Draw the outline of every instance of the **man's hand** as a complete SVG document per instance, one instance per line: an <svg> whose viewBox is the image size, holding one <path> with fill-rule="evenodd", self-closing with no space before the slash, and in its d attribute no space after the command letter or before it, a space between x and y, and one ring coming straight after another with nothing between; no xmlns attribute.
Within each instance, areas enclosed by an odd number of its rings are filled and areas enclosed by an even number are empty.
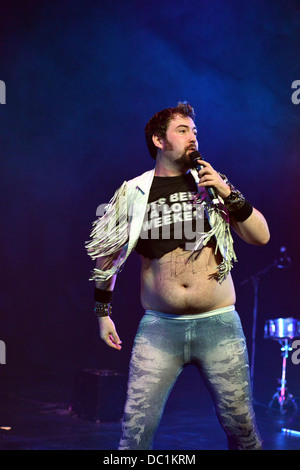
<svg viewBox="0 0 300 470"><path fill-rule="evenodd" d="M203 160L197 160L199 164L204 167L198 173L200 180L199 187L205 187L209 186L214 187L220 197L225 198L229 196L231 192L230 188L221 177L217 171L213 169L211 165L207 162Z"/></svg>
<svg viewBox="0 0 300 470"><path fill-rule="evenodd" d="M121 350L121 344L122 342L119 337L116 331L114 323L109 316L105 317L99 317L100 336L108 346L118 350Z"/></svg>

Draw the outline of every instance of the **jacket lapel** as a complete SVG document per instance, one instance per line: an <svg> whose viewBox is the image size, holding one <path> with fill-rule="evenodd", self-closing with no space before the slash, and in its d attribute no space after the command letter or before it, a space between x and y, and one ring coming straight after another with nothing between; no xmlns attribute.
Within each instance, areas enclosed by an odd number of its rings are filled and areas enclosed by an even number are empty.
<svg viewBox="0 0 300 470"><path fill-rule="evenodd" d="M150 189L152 184L155 171L155 168L146 172L140 176L128 182L128 206L129 228L129 239L128 243L127 256L128 256L135 246L139 237L142 226L143 223L149 196Z"/></svg>

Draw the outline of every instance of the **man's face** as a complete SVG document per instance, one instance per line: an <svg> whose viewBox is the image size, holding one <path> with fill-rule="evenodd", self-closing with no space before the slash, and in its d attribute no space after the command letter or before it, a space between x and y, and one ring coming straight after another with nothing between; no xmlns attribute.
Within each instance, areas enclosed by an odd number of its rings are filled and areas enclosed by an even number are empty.
<svg viewBox="0 0 300 470"><path fill-rule="evenodd" d="M198 150L197 131L194 121L189 117L177 115L171 121L166 132L166 136L163 140L162 152L165 158L181 166L185 166L190 169L189 155L193 150Z"/></svg>

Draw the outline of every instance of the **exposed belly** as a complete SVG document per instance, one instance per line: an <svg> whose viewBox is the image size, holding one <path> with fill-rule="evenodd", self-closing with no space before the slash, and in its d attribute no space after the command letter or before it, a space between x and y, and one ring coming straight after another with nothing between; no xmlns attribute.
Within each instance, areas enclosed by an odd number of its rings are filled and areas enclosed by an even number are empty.
<svg viewBox="0 0 300 470"><path fill-rule="evenodd" d="M167 313L180 314L186 314L201 313L219 308L225 307L235 303L235 291L232 279L230 274L220 285L214 276L216 269L222 259L214 255L214 246L206 246L200 252L194 253L191 257L191 253L179 248L165 255L161 258L152 260L142 257L141 284L141 301L144 309L156 310Z"/></svg>

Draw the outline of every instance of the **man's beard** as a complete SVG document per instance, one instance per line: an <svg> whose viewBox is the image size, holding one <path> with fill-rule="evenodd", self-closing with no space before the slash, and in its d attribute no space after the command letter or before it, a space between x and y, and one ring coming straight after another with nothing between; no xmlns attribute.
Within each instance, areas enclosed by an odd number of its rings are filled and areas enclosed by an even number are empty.
<svg viewBox="0 0 300 470"><path fill-rule="evenodd" d="M187 171L191 169L192 165L188 152L192 153L190 152L196 150L196 148L197 147L189 145L185 150L183 154L176 159L174 160L174 164L182 171ZM169 151L173 151L173 147L171 143L166 138L165 141L165 150Z"/></svg>
<svg viewBox="0 0 300 470"><path fill-rule="evenodd" d="M175 164L183 171L187 171L191 169L192 167L192 163L189 156L190 152L195 150L195 148L191 149L190 147L185 150L185 151L180 157L175 160Z"/></svg>

